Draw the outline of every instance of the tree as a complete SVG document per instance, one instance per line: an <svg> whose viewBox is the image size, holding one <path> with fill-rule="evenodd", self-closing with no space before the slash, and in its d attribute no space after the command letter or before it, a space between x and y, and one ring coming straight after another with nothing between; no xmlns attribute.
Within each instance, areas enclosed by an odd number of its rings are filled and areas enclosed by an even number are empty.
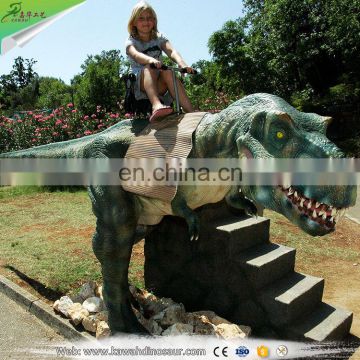
<svg viewBox="0 0 360 360"><path fill-rule="evenodd" d="M222 29L214 33L209 40L209 48L215 61L220 67L222 76L237 82L239 87L247 92L264 91L272 92L290 99L293 93L307 91L315 96L321 96L327 93L329 88L348 79L351 73L351 82L358 82L360 77L360 14L358 10L360 6L360 0L349 1L345 0L245 0L245 16L235 21L227 22Z"/></svg>
<svg viewBox="0 0 360 360"><path fill-rule="evenodd" d="M4 74L0 76L0 102L3 108L15 110L16 109L25 110L33 107L37 99L39 87L38 84L38 74L34 71L33 67L37 62L33 59L24 59L18 56L15 60L12 71L8 74Z"/></svg>
<svg viewBox="0 0 360 360"><path fill-rule="evenodd" d="M230 81L228 81L221 76L220 69L215 62L211 61L201 60L191 66L198 70L198 75L188 76L185 79L187 92L192 104L196 108L204 111L207 110L219 110L225 108L232 101L239 98L242 93L238 91L231 91Z"/></svg>
<svg viewBox="0 0 360 360"><path fill-rule="evenodd" d="M46 108L54 109L66 104L72 102L71 91L71 86L65 84L63 80L50 77L39 77L39 96L37 100L36 107L41 109Z"/></svg>
<svg viewBox="0 0 360 360"><path fill-rule="evenodd" d="M119 109L118 104L124 96L124 85L120 78L121 73L124 72L125 64L123 58L118 50L112 50L108 51L104 51L99 55L89 55L81 67L83 71L81 74L75 76L72 80L75 93L74 97L76 106L85 113L89 114L94 113L99 105L103 108L109 111Z"/></svg>

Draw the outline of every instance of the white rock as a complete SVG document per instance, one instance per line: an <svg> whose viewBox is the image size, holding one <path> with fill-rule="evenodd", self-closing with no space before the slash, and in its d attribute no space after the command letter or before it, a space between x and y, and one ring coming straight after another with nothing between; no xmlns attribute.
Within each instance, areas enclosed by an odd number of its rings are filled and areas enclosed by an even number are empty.
<svg viewBox="0 0 360 360"><path fill-rule="evenodd" d="M136 300L140 304L143 313L146 318L149 318L159 313L169 306L176 304L172 299L166 298L158 298L154 295L145 290L140 289L130 286L130 291Z"/></svg>
<svg viewBox="0 0 360 360"><path fill-rule="evenodd" d="M249 336L251 332L251 328L246 326L239 326L235 324L220 324L215 327L215 331L218 336L225 339L230 339L239 338L243 339L248 337Z"/></svg>
<svg viewBox="0 0 360 360"><path fill-rule="evenodd" d="M97 286L96 282L92 281L90 281L82 285L82 286L78 295L82 297L85 300L90 297L93 297L95 294L95 290L97 287Z"/></svg>
<svg viewBox="0 0 360 360"><path fill-rule="evenodd" d="M84 301L82 305L83 307L84 308L90 312L88 313L94 313L99 312L103 310L103 301L98 297L90 297Z"/></svg>
<svg viewBox="0 0 360 360"><path fill-rule="evenodd" d="M53 305L54 310L58 311L58 307L60 302L59 300L56 300Z"/></svg>
<svg viewBox="0 0 360 360"><path fill-rule="evenodd" d="M192 335L193 333L193 326L189 324L179 323L175 323L167 329L161 334L164 336L171 336L187 334L188 335Z"/></svg>
<svg viewBox="0 0 360 360"><path fill-rule="evenodd" d="M216 327L216 325L225 324L232 324L232 323L225 319L219 316L215 315L211 320L211 323L215 325Z"/></svg>
<svg viewBox="0 0 360 360"><path fill-rule="evenodd" d="M103 286L99 285L101 286L97 286L95 290L95 296L100 297L103 301Z"/></svg>
<svg viewBox="0 0 360 360"><path fill-rule="evenodd" d="M151 317L152 320L160 322L164 317L165 313L164 311L163 311L159 313L154 315L154 316Z"/></svg>
<svg viewBox="0 0 360 360"><path fill-rule="evenodd" d="M86 317L90 314L89 313L86 309L84 309L80 303L73 303L68 309L68 314L71 320L74 324L75 325L77 325L81 323L84 317Z"/></svg>
<svg viewBox="0 0 360 360"><path fill-rule="evenodd" d="M190 313L187 314L192 314L196 316L205 316L210 320L208 321L212 322L212 319L217 316L215 312L206 310L202 310L204 311L198 311Z"/></svg>
<svg viewBox="0 0 360 360"><path fill-rule="evenodd" d="M170 307L171 305L175 305L178 304L171 299L171 298L157 298L157 303L164 308Z"/></svg>
<svg viewBox="0 0 360 360"><path fill-rule="evenodd" d="M66 296L64 296L59 299L60 300L55 301L54 306L53 304L54 309L61 313L66 317L69 317L68 310L71 305L73 305L73 302L70 297Z"/></svg>
<svg viewBox="0 0 360 360"><path fill-rule="evenodd" d="M168 326L172 325L176 323L183 323L183 321L185 317L185 310L183 305L181 304L173 304L165 309L164 311L164 315L160 321L160 325L163 327L164 326Z"/></svg>
<svg viewBox="0 0 360 360"><path fill-rule="evenodd" d="M199 316L200 315L195 315L193 321L193 328L194 334L201 335L215 335L215 327L209 320L205 315Z"/></svg>
<svg viewBox="0 0 360 360"><path fill-rule="evenodd" d="M85 329L86 330L93 333L96 333L98 322L99 324L99 320L97 320L96 315L90 315L88 316L83 318L82 323L82 324Z"/></svg>
<svg viewBox="0 0 360 360"><path fill-rule="evenodd" d="M140 321L140 322L150 334L159 336L162 334L163 330L163 329L157 322L152 319L148 319L142 318Z"/></svg>
<svg viewBox="0 0 360 360"><path fill-rule="evenodd" d="M82 324L87 331L92 332L96 332L97 326L101 321L108 323L108 312L106 311L102 311L100 312L95 314L89 315L83 318L82 323Z"/></svg>
<svg viewBox="0 0 360 360"><path fill-rule="evenodd" d="M95 296L95 290L97 286L97 285L94 281L90 281L82 285L79 291L76 295L72 295L71 298L72 299L74 303L79 302L79 303L83 303L87 298Z"/></svg>
<svg viewBox="0 0 360 360"><path fill-rule="evenodd" d="M108 325L105 321L100 321L97 325L96 334L96 338L99 339L105 338L110 336L111 332L110 333L110 329Z"/></svg>
<svg viewBox="0 0 360 360"><path fill-rule="evenodd" d="M100 312L96 314L95 315L96 319L99 321L103 321L108 322L108 311L104 311L106 310Z"/></svg>

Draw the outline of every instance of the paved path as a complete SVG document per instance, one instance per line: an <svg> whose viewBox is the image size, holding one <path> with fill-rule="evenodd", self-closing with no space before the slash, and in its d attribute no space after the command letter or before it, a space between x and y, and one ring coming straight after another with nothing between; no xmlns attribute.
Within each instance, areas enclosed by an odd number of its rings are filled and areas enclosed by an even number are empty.
<svg viewBox="0 0 360 360"><path fill-rule="evenodd" d="M348 212L347 213L348 217L360 224L360 186L358 186L357 193L357 202L355 206L355 207L350 208Z"/></svg>
<svg viewBox="0 0 360 360"><path fill-rule="evenodd" d="M20 360L36 359L51 360L60 359L56 356L54 351L51 351L53 355L44 357L43 356L29 353L29 349L35 348L40 349L45 348L50 345L54 345L58 343L70 345L64 338L12 300L0 292L0 360L16 359Z"/></svg>

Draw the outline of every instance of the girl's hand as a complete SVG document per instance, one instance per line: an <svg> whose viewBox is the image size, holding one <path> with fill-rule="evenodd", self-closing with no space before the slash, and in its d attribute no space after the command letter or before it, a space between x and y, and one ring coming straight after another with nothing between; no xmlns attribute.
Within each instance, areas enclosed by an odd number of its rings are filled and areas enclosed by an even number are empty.
<svg viewBox="0 0 360 360"><path fill-rule="evenodd" d="M196 72L195 69L191 68L193 67L186 66L185 67L181 67L181 69L186 69L186 72L189 74L194 74Z"/></svg>
<svg viewBox="0 0 360 360"><path fill-rule="evenodd" d="M153 60L150 60L149 64L153 64L157 69L160 69L162 65L162 62L156 59L151 59Z"/></svg>

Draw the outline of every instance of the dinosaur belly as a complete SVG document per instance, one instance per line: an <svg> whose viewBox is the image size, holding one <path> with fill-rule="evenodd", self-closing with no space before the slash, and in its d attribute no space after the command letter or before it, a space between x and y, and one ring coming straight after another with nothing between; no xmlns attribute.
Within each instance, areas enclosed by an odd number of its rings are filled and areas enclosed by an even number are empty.
<svg viewBox="0 0 360 360"><path fill-rule="evenodd" d="M230 189L230 186L201 186L197 187L193 186L180 186L178 189L184 196L188 205L191 209L195 209L206 204L219 202L223 199ZM141 211L139 221L138 219L138 224L145 225L155 225L159 223L165 215L174 215L171 207L171 203L158 199L141 196L138 195L137 197L141 205Z"/></svg>

